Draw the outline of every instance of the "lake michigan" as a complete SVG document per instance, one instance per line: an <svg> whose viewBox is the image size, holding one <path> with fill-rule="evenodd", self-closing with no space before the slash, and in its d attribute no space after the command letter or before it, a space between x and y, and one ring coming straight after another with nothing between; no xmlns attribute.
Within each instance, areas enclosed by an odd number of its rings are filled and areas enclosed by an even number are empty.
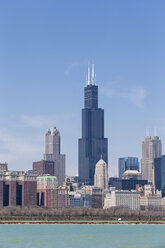
<svg viewBox="0 0 165 248"><path fill-rule="evenodd" d="M28 224L22 225L10 225L6 224L4 225L0 225L0 248L44 248L165 248L165 225L102 225L68 224L40 225L36 224L32 225Z"/></svg>

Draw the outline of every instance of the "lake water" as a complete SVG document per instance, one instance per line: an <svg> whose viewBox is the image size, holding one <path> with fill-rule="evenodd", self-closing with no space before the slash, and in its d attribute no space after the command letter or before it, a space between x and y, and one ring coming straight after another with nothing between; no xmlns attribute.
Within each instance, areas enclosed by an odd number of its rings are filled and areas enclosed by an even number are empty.
<svg viewBox="0 0 165 248"><path fill-rule="evenodd" d="M165 248L165 225L82 225L84 224L79 225L75 224L63 225L58 224L52 225L6 225L0 225L0 248L66 248Z"/></svg>

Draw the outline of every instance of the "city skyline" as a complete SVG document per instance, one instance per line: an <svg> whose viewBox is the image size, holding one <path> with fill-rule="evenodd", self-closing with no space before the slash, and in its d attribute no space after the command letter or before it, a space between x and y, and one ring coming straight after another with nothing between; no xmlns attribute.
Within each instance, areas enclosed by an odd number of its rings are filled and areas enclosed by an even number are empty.
<svg viewBox="0 0 165 248"><path fill-rule="evenodd" d="M44 151L44 133L51 126L55 126L60 130L62 147L61 152L66 154L66 174L73 175L78 172L78 157L77 140L81 133L81 115L80 110L83 105L82 95L87 73L87 61L94 61L97 75L96 82L99 87L99 104L105 111L105 135L109 140L108 156L109 176L118 175L118 158L132 156L142 158L141 143L145 136L145 131L148 127L153 130L156 125L158 132L158 136L162 139L163 155L165 151L164 143L165 139L164 91L165 87L164 82L165 78L164 69L165 36L163 24L165 19L163 10L165 6L164 1L151 1L142 2L120 1L116 3L112 1L97 2L93 5L87 1L72 4L66 3L65 9L62 3L50 1L46 4L42 1L34 3L30 0L27 4L20 1L14 3L10 1L0 3L0 27L2 38L0 42L0 101L1 107L0 112L1 116L0 131L0 161L7 161L12 170L26 170L32 168L32 162L41 158Z"/></svg>

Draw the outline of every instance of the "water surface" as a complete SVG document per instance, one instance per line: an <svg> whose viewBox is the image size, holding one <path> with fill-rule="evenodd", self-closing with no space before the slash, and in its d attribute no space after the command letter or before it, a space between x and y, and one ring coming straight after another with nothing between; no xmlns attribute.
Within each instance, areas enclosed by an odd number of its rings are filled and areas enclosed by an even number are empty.
<svg viewBox="0 0 165 248"><path fill-rule="evenodd" d="M10 225L6 224L4 225L0 225L0 248L57 248L165 248L165 225L89 225L79 224L81 225L73 224L37 225Z"/></svg>

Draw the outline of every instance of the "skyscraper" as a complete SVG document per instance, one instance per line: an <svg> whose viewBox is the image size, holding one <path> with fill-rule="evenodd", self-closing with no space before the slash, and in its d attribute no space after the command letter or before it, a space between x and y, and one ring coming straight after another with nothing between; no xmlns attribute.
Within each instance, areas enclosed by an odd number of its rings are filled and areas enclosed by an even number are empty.
<svg viewBox="0 0 165 248"><path fill-rule="evenodd" d="M57 177L59 186L63 186L62 185L65 179L65 156L64 154L60 154L60 132L55 128L57 127L52 127L46 132L45 141L45 149L44 160L47 160L54 161L54 175Z"/></svg>
<svg viewBox="0 0 165 248"><path fill-rule="evenodd" d="M104 110L98 107L98 86L95 85L94 69L94 65L92 65L92 83L90 76L90 67L88 67L88 81L87 85L84 90L84 109L82 109L82 137L79 141L79 180L80 184L91 185L95 184L94 183L95 164L99 161L101 154L104 161L108 164L108 142L107 138L104 138Z"/></svg>
<svg viewBox="0 0 165 248"><path fill-rule="evenodd" d="M94 179L94 186L97 187L102 188L104 191L104 189L108 189L108 168L106 163L104 163L106 162L102 160L102 157L97 163L96 165Z"/></svg>
<svg viewBox="0 0 165 248"><path fill-rule="evenodd" d="M156 189L161 190L162 190L162 196L165 197L165 155L164 155L159 158L155 158L154 161L154 169L155 183Z"/></svg>
<svg viewBox="0 0 165 248"><path fill-rule="evenodd" d="M118 162L119 178L122 178L123 173L127 170L135 170L139 171L139 162L137 157L125 157L123 158L119 158Z"/></svg>
<svg viewBox="0 0 165 248"><path fill-rule="evenodd" d="M154 159L162 156L162 146L161 141L158 136L150 137L152 136L146 136L145 139L142 144L142 163L141 168L142 174L142 178L148 180L148 182L152 182L153 185L155 185L154 167Z"/></svg>

